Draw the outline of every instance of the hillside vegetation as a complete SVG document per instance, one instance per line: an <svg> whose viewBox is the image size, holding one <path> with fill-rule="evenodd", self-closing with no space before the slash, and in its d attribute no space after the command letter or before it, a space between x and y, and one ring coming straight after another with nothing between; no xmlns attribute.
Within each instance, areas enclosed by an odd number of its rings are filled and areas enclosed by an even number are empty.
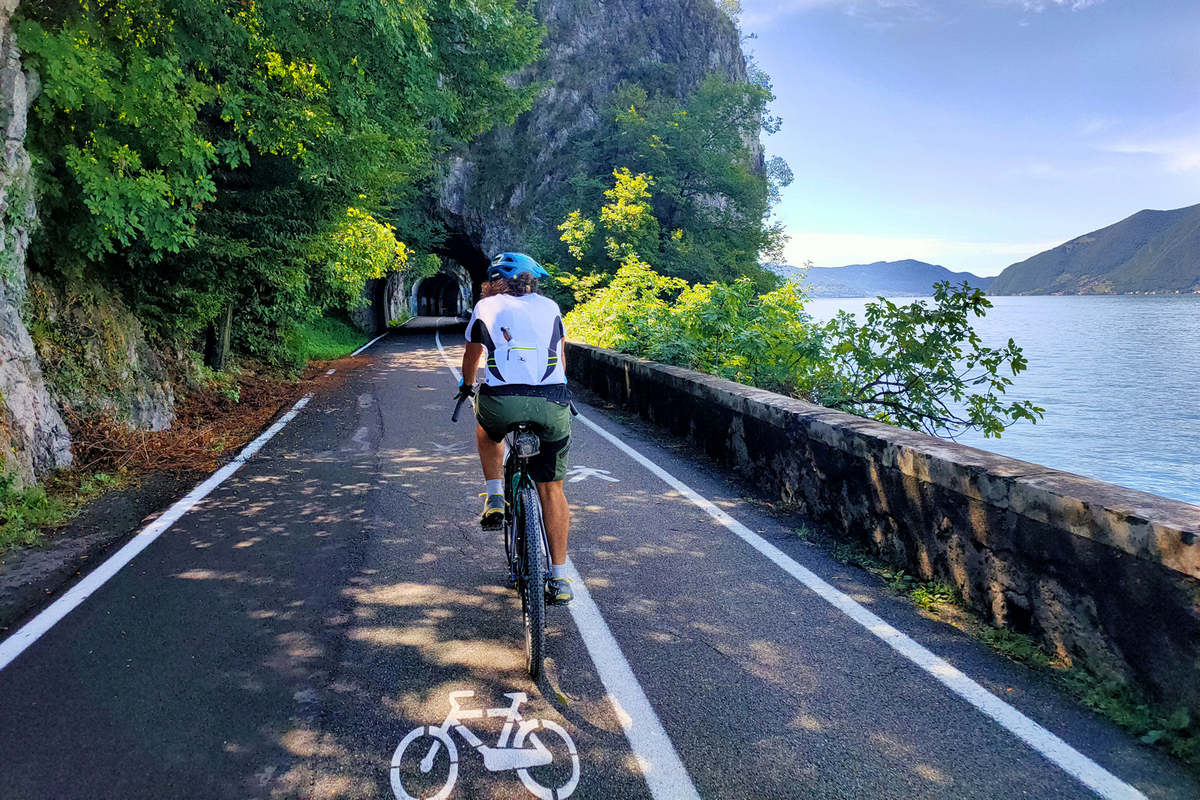
<svg viewBox="0 0 1200 800"><path fill-rule="evenodd" d="M1014 377L1028 366L1022 352L1012 339L999 349L985 346L972 328L972 319L982 317L991 304L982 291L966 285L935 284L932 303L897 304L882 298L867 304L862 320L845 312L820 325L804 310L805 295L795 282L761 293L749 275L732 282L693 283L660 273L652 266L662 260L650 180L620 169L602 207L592 216L576 211L562 224L563 238L575 259L585 260L598 246L616 270L559 278L575 289L578 305L564 318L569 335L584 342L705 372L934 435L952 437L970 428L998 438L1006 427L1020 420L1036 422L1045 411L1030 402L1007 398Z"/></svg>
<svg viewBox="0 0 1200 800"><path fill-rule="evenodd" d="M784 279L799 281L813 297L931 296L935 283L946 282L957 285L965 282L975 288L987 290L994 279L989 277L980 277L968 272L954 272L942 266L910 259L892 262L879 262L830 268L777 266L772 269Z"/></svg>
<svg viewBox="0 0 1200 800"><path fill-rule="evenodd" d="M1007 268L995 280L990 290L994 294L1078 294L1187 293L1200 291L1200 204L1170 211L1143 210L1117 223L1084 235Z"/></svg>
<svg viewBox="0 0 1200 800"><path fill-rule="evenodd" d="M418 0L401 4L356 0L259 0L230 4L199 0L82 0L70 3L23 2L15 28L28 65L42 77L42 90L32 110L27 145L34 159L41 229L31 242L29 266L61 286L92 282L115 294L132 310L160 351L201 351L206 330L232 314L233 350L284 367L295 363L298 332L310 321L360 304L365 280L428 263L438 235L425 210L436 156L456 141L468 140L527 109L537 88L515 86L508 78L536 58L543 29L518 0Z"/></svg>

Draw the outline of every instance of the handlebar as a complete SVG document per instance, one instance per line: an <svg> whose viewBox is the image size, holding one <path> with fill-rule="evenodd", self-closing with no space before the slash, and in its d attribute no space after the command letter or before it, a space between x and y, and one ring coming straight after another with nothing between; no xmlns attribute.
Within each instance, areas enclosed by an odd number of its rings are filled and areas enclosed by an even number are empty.
<svg viewBox="0 0 1200 800"><path fill-rule="evenodd" d="M452 422L457 422L462 405L469 399L469 396L462 396L457 402L453 413L451 419Z"/></svg>

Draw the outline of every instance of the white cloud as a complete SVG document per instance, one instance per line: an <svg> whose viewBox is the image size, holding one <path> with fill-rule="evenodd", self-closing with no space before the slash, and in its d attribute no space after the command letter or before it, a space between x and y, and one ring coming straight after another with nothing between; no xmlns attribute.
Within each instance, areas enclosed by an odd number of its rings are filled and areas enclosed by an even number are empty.
<svg viewBox="0 0 1200 800"><path fill-rule="evenodd" d="M1159 159L1169 171L1179 173L1200 170L1200 132L1194 135L1160 139L1130 140L1121 141L1108 145L1102 149L1112 153L1153 156Z"/></svg>
<svg viewBox="0 0 1200 800"><path fill-rule="evenodd" d="M957 10L958 3L945 0L742 0L741 27L748 31L770 24L781 18L823 8L835 8L872 26L891 27L902 22L937 19L943 10ZM1098 5L1105 0L974 0L977 4L1015 7L1027 12L1040 13L1050 8L1065 8L1078 11Z"/></svg>
<svg viewBox="0 0 1200 800"><path fill-rule="evenodd" d="M929 0L774 0L769 2L762 0L742 0L741 28L748 31L771 24L781 18L823 8L839 9L848 16L857 18L869 25L889 27L903 21L930 18L935 4Z"/></svg>
<svg viewBox="0 0 1200 800"><path fill-rule="evenodd" d="M1105 0L996 0L1004 5L1018 6L1027 11L1040 13L1050 8L1068 8L1072 10L1083 10L1100 4Z"/></svg>
<svg viewBox="0 0 1200 800"><path fill-rule="evenodd" d="M818 267L833 267L855 264L914 259L944 266L954 271L971 271L981 275L997 275L1004 267L1056 246L1062 242L981 242L959 241L935 237L895 237L858 234L838 234L814 232L791 232L785 250L785 259L788 264L799 266L810 260Z"/></svg>

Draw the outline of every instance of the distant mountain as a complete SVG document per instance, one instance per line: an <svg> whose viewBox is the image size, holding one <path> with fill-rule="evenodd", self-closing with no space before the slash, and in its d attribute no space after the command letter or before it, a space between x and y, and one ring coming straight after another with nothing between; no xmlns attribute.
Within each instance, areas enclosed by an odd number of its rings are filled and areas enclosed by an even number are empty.
<svg viewBox="0 0 1200 800"><path fill-rule="evenodd" d="M948 281L956 285L965 281L975 287L987 290L994 278L977 276L967 272L953 272L944 267L910 259L892 262L881 262L832 268L813 268L805 269L788 266L775 266L770 268L785 279L797 279L809 285L813 297L872 297L880 295L897 296L931 296L933 284L940 281Z"/></svg>
<svg viewBox="0 0 1200 800"><path fill-rule="evenodd" d="M1200 292L1200 209L1199 205L1167 211L1144 210L1112 225L1084 235L1008 267L994 281L990 294L1103 294Z"/></svg>

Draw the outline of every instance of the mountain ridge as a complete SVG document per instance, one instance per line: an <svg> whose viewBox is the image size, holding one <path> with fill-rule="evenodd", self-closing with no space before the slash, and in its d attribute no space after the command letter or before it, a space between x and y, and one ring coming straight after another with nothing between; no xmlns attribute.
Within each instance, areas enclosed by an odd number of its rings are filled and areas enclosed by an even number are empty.
<svg viewBox="0 0 1200 800"><path fill-rule="evenodd" d="M927 296L932 294L933 284L940 281L948 281L956 285L966 282L975 287L987 290L994 279L975 275L968 272L954 272L943 266L910 259L889 262L885 261L836 267L811 267L806 269L783 265L770 267L776 274L786 279L797 279L808 285L810 294L815 297L871 297L879 295L906 296Z"/></svg>
<svg viewBox="0 0 1200 800"><path fill-rule="evenodd" d="M1112 294L1200 292L1200 204L1170 210L1142 210L1108 226L1084 234L1008 267L994 280L992 294Z"/></svg>

